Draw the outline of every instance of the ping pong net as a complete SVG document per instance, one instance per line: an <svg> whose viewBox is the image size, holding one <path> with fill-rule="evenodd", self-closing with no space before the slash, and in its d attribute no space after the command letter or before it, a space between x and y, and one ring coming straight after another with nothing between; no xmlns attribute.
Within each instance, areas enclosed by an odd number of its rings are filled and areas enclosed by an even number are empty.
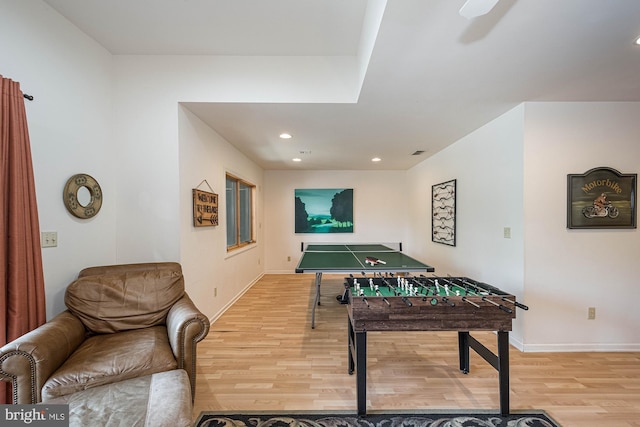
<svg viewBox="0 0 640 427"><path fill-rule="evenodd" d="M362 242L357 243L353 242L349 242L345 243L341 242L301 242L301 252L373 252L402 252L402 242L384 242L380 243Z"/></svg>

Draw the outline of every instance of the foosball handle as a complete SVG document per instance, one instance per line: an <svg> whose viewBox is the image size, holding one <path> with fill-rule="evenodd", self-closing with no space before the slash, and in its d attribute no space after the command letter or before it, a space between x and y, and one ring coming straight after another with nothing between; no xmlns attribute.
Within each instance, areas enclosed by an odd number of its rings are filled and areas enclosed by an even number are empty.
<svg viewBox="0 0 640 427"><path fill-rule="evenodd" d="M513 312L514 311L505 306L500 304L498 307L503 311L505 311L507 313L512 314Z"/></svg>
<svg viewBox="0 0 640 427"><path fill-rule="evenodd" d="M349 303L350 293L350 287L345 286L345 289L341 298L340 301L341 304L347 304Z"/></svg>
<svg viewBox="0 0 640 427"><path fill-rule="evenodd" d="M528 310L529 308L529 307L516 301L508 299L509 298L503 297L501 298L503 299L501 300L506 301L514 305L519 308L523 309L524 310Z"/></svg>
<svg viewBox="0 0 640 427"><path fill-rule="evenodd" d="M524 310L529 310L529 307L525 305L518 302L514 302L514 304L515 306Z"/></svg>
<svg viewBox="0 0 640 427"><path fill-rule="evenodd" d="M453 307L455 306L455 303L451 301L446 297L442 297L442 301L446 303L450 306Z"/></svg>

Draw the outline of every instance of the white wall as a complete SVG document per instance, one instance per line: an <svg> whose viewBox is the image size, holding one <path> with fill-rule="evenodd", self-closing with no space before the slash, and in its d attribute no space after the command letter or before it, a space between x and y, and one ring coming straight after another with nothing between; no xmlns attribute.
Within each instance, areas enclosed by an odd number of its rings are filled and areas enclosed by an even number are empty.
<svg viewBox="0 0 640 427"><path fill-rule="evenodd" d="M263 171L189 111L181 107L179 111L180 143L180 190L181 254L182 264L191 297L201 308L209 318L216 318L240 295L262 275L264 262L263 204ZM255 205L256 209L256 239L259 243L228 255L226 249L226 223L225 208L226 204L225 177L227 172L256 185ZM219 226L193 227L192 191L195 188L218 194L219 216Z"/></svg>
<svg viewBox="0 0 640 427"><path fill-rule="evenodd" d="M357 57L291 57L113 56L41 1L0 0L2 11L0 15L0 74L21 82L23 90L35 96L36 100L27 104L32 144L41 230L58 232L59 247L43 250L44 265L49 317L63 310L63 291L80 269L91 265L154 261L180 261L187 265L185 275L194 277L197 284L210 273L211 269L195 262L201 254L181 248L184 219L184 192L180 184L193 185L187 177L181 181L181 173L190 169L180 167L180 102L354 102L359 91L360 65ZM101 212L91 220L79 220L66 213L60 194L68 177L81 172L94 176L102 186L104 201ZM255 165L247 167L247 160L237 156L224 167L231 171L255 170ZM242 257L233 257L224 266L240 269ZM209 313L216 312L218 301L202 309ZM200 289L188 283L188 291L200 294Z"/></svg>
<svg viewBox="0 0 640 427"><path fill-rule="evenodd" d="M566 228L567 190L567 174L582 173L597 166L608 166L625 173L638 173L640 150L637 140L640 130L640 103L526 103L472 133L409 171L408 179L413 208L410 212L407 242L413 247L420 247L419 257L435 265L437 274L462 274L482 280L514 293L530 310L518 310L511 341L524 351L639 351L640 333L636 327L640 319L636 304L640 294L636 279L640 273L640 238L637 229L617 230L570 230ZM457 247L433 244L430 239L430 185L457 178ZM587 320L587 307L596 307L596 320ZM503 237L503 227L511 227L511 240Z"/></svg>
<svg viewBox="0 0 640 427"><path fill-rule="evenodd" d="M113 263L115 259L115 214L116 210L115 165L115 154L111 145L112 104L112 58L109 53L41 1L0 0L0 74L21 83L22 91L35 97L34 101L26 102L41 231L56 231L58 235L58 247L42 249L48 319L64 309L63 296L64 290L82 268L92 265ZM104 202L98 215L90 219L78 219L67 212L62 202L62 192L68 178L77 173L88 173L100 183L104 196Z"/></svg>
<svg viewBox="0 0 640 427"><path fill-rule="evenodd" d="M418 248L417 253L419 259L434 266L438 275L462 275L494 285L517 296L519 301L523 299L523 225L522 221L523 191L522 171L524 115L524 107L521 105L477 130L408 171L408 198L411 202L405 239L411 247ZM457 190L456 205L456 247L431 242L431 195L432 185L456 179ZM511 339L518 346L522 341L522 324L528 314L518 310ZM504 239L504 227L511 228L511 239Z"/></svg>
<svg viewBox="0 0 640 427"><path fill-rule="evenodd" d="M267 247L265 269L267 273L293 273L301 255L301 242L401 242L407 225L407 211L403 194L406 184L404 171L265 171L265 243ZM294 190L311 188L352 188L354 192L354 233L323 234L295 233L294 224ZM405 245L403 249L410 255L412 248Z"/></svg>
<svg viewBox="0 0 640 427"><path fill-rule="evenodd" d="M114 150L118 152L117 199L117 261L125 262L178 260L182 263L188 291L205 314L213 318L239 295L237 291L250 285L264 269L264 243L261 238L255 246L228 256L219 250L227 245L223 227L208 231L192 230L191 190L206 178L222 194L224 171L229 171L258 185L258 198L262 197L260 169L179 104L191 102L353 102L357 92L357 64L355 58L258 57L154 56L116 56L114 60L116 91L115 99ZM257 211L258 234L262 226L262 212ZM214 243L210 250L204 248L207 241ZM213 288L217 288L217 297L213 297Z"/></svg>
<svg viewBox="0 0 640 427"><path fill-rule="evenodd" d="M567 190L567 174L583 173L592 168L603 166L611 167L622 173L638 173L640 165L640 120L640 103L528 103L526 107L526 121L524 150L525 300L534 307L526 315L525 348L529 350L640 350L640 311L637 304L640 298L638 279L640 275L640 234L637 229L617 230L571 230L566 228ZM587 307L596 307L596 320L587 320Z"/></svg>
<svg viewBox="0 0 640 427"><path fill-rule="evenodd" d="M119 170L117 178L118 197L117 257L119 262L177 260L180 256L180 188L178 103L183 102L351 102L355 97L356 63L354 58L263 57L153 56L125 56L114 57L116 90L115 103L114 147L117 151Z"/></svg>
<svg viewBox="0 0 640 427"><path fill-rule="evenodd" d="M297 263L300 241L325 240L325 235L296 235L293 231L293 189L307 187L352 187L355 191L356 232L335 239L370 241L403 241L406 252L435 266L439 274L463 274L492 283L521 297L532 309L519 312L512 337L526 350L638 350L640 346L637 311L640 240L637 230L566 230L566 175L606 165L627 173L638 173L640 103L531 103L518 107L476 131L407 172L321 171L263 172L182 107L179 102L355 102L362 70L355 58L256 58L112 56L41 1L0 0L0 74L21 82L23 91L36 97L27 104L41 231L58 231L59 247L43 249L48 318L62 310L64 287L86 266L122 262L178 260L184 264L189 291L206 314L215 315L264 271L291 272ZM258 229L263 242L231 258L222 249L224 229L192 230L190 189L204 179L220 190L223 171L229 170L258 184ZM455 248L430 242L431 185L451 179L458 179L457 244ZM80 220L67 213L60 196L66 180L75 173L89 173L100 182L105 197L101 212L90 220ZM586 310L596 306L596 320L586 320ZM503 227L511 227L511 239L503 238ZM218 288L218 298L211 298L211 287Z"/></svg>

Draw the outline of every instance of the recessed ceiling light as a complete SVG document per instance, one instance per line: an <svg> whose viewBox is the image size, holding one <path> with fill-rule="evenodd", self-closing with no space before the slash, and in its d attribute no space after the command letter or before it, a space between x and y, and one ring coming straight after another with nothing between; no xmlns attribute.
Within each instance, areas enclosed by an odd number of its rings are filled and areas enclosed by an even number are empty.
<svg viewBox="0 0 640 427"><path fill-rule="evenodd" d="M299 158L293 158L292 161L296 162L300 162L303 160Z"/></svg>
<svg viewBox="0 0 640 427"><path fill-rule="evenodd" d="M635 42L636 45L640 45L640 37L638 37Z"/></svg>
<svg viewBox="0 0 640 427"><path fill-rule="evenodd" d="M380 162L381 160L381 158L377 157L375 157L370 160L373 162Z"/></svg>
<svg viewBox="0 0 640 427"><path fill-rule="evenodd" d="M292 137L292 135L288 133L283 133L278 136L282 139L291 139Z"/></svg>

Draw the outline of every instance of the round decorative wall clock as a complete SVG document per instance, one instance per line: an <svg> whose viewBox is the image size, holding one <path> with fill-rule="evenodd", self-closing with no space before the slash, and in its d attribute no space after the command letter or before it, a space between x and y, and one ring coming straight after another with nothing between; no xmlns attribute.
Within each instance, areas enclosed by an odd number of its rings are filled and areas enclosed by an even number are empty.
<svg viewBox="0 0 640 427"><path fill-rule="evenodd" d="M82 219L87 219L96 215L99 211L103 202L101 187L95 179L89 175L85 174L77 174L70 177L64 188L63 199L65 206L70 213L75 216ZM82 204L78 199L78 191L85 187L90 197L88 203Z"/></svg>

